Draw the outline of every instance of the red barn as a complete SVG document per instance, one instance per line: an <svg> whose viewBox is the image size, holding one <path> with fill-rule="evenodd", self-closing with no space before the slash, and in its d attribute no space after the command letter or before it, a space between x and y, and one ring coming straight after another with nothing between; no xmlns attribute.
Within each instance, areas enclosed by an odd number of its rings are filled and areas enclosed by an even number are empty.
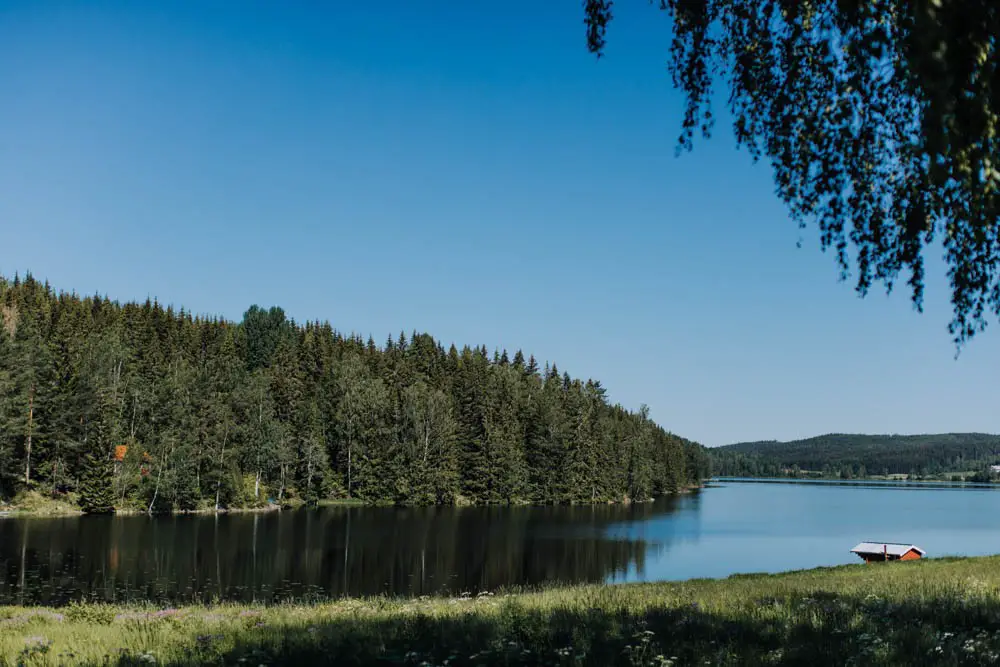
<svg viewBox="0 0 1000 667"><path fill-rule="evenodd" d="M927 553L922 549L912 544L866 542L862 542L850 551L856 554L867 563L873 562L902 560L903 561L921 559Z"/></svg>

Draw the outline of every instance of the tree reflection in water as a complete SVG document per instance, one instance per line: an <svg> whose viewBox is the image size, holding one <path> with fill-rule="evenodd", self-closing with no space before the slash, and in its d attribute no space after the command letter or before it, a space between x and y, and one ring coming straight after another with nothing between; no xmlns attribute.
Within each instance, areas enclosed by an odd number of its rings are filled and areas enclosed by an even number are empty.
<svg viewBox="0 0 1000 667"><path fill-rule="evenodd" d="M8 519L0 522L0 602L57 604L80 598L121 601L144 599L162 602L229 600L269 602L286 599L311 599L379 594L408 595L471 592L554 582L599 582L628 571L642 572L648 547L668 548L672 531L657 529L655 541L647 538L641 528L658 518L677 511L679 502L697 502L689 497L633 506L475 507L386 508L342 507L246 515L150 517L90 517L50 519Z"/></svg>

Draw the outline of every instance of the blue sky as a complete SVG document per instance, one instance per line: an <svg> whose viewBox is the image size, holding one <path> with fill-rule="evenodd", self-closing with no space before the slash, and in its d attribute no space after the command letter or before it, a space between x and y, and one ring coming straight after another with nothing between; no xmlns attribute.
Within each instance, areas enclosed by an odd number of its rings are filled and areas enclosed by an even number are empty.
<svg viewBox="0 0 1000 667"><path fill-rule="evenodd" d="M942 267L932 264L925 314L914 312L904 292L859 300L810 230L801 234L774 196L770 170L737 150L724 117L712 139L675 158L681 103L665 72L666 18L644 2L619 3L606 58L598 62L586 51L579 0L496 3L420 2L290 3L209 1L57 3L6 1L0 10L0 272L29 271L61 288L126 300L151 297L193 310L238 319L250 304L280 305L295 319L329 319L338 329L373 334L378 341L402 329L428 331L444 341L523 349L577 376L600 378L614 400L634 409L644 402L664 427L712 446L747 439L787 439L831 432L906 433L973 430L1000 432L997 383L1000 336L995 330L974 341L957 360L946 327L950 312Z"/></svg>

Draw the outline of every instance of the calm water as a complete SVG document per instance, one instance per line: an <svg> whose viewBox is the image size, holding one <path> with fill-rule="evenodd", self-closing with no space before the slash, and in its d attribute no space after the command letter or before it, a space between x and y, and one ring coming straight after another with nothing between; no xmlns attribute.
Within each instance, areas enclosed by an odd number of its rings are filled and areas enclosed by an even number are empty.
<svg viewBox="0 0 1000 667"><path fill-rule="evenodd" d="M862 540L913 542L934 555L1000 553L1000 490L981 488L939 488L912 486L737 482L723 481L693 495L635 507L475 508L390 509L386 508L332 508L266 514L198 517L91 517L56 519L0 519L0 603L56 603L83 597L113 600L151 599L162 602L221 599L253 600L306 599L382 593L413 595L480 590L548 582L607 582L725 576L736 572L773 571L857 562L849 549Z"/></svg>

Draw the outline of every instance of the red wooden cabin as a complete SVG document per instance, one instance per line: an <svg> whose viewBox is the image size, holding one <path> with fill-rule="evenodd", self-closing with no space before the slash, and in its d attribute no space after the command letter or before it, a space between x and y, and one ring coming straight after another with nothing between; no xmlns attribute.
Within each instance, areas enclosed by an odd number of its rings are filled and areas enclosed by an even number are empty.
<svg viewBox="0 0 1000 667"><path fill-rule="evenodd" d="M927 553L922 549L912 544L868 542L862 542L850 551L856 554L867 563L899 560L904 561L921 559Z"/></svg>

